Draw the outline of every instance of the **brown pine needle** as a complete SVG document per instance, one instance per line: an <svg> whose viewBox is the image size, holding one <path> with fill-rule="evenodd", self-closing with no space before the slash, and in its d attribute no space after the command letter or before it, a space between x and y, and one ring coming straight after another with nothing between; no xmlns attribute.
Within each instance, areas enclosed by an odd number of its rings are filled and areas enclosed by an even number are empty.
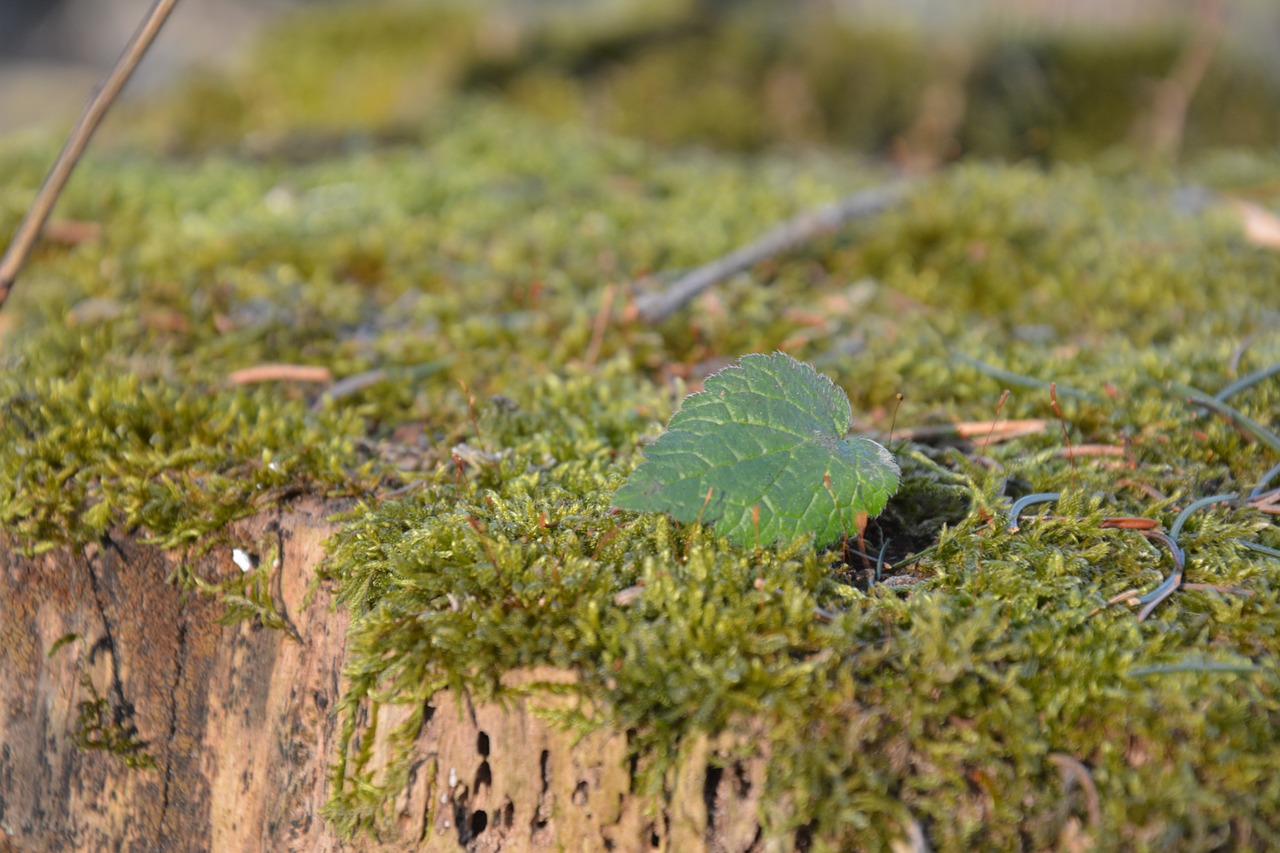
<svg viewBox="0 0 1280 853"><path fill-rule="evenodd" d="M1131 479L1126 478L1116 481L1116 487L1130 487L1142 492L1153 499L1162 502L1168 500L1168 496L1151 486Z"/></svg>
<svg viewBox="0 0 1280 853"><path fill-rule="evenodd" d="M1072 458L1091 456L1104 456L1123 457L1127 449L1121 445L1089 444L1080 445L1061 448L1056 452L1057 456Z"/></svg>
<svg viewBox="0 0 1280 853"><path fill-rule="evenodd" d="M911 441L956 437L968 440L987 435L987 444L999 443L1043 432L1046 428L1048 421L1041 419L1022 419L1022 420L963 422L904 428L895 432L899 439Z"/></svg>
<svg viewBox="0 0 1280 853"><path fill-rule="evenodd" d="M1135 603L1142 594L1141 590L1135 588L1131 588L1115 595L1107 601L1108 606L1118 603L1122 603L1130 604Z"/></svg>
<svg viewBox="0 0 1280 853"><path fill-rule="evenodd" d="M227 378L234 385L244 385L275 381L322 383L333 382L332 372L326 367L320 366L274 363L241 369L230 373Z"/></svg>
<svg viewBox="0 0 1280 853"><path fill-rule="evenodd" d="M1113 517L1103 519L1099 525L1101 528L1132 530L1141 530L1154 529L1160 525L1155 520L1141 517Z"/></svg>

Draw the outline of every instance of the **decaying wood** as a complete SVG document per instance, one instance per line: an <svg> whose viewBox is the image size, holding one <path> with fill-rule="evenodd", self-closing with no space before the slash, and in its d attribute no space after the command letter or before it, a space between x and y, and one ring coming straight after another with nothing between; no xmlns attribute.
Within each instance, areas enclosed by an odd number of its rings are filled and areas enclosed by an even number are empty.
<svg viewBox="0 0 1280 853"><path fill-rule="evenodd" d="M326 766L337 735L333 711L337 700L346 614L319 606L301 611L301 601L330 529L321 505L304 505L284 515L256 518L234 526L227 547L198 562L195 569L207 577L239 571L231 561L231 544L260 555L282 538L285 552L278 591L304 643L293 642L282 631L217 624L218 608L204 597L183 594L167 579L179 560L119 532L88 548L55 550L35 558L22 557L5 541L0 548L0 740L5 746L0 785L5 835L22 850L105 849L176 850L322 849L335 847L316 815L326 796ZM125 730L132 728L156 767L131 769L116 755L76 748L78 704L91 698L82 676L109 702L112 720ZM73 633L81 638L49 655L55 642Z"/></svg>
<svg viewBox="0 0 1280 853"><path fill-rule="evenodd" d="M233 546L265 559L277 545L283 554L275 593L302 641L248 623L220 626L218 606L202 596L184 595L167 579L180 560L120 531L89 547L24 556L0 536L0 849L39 850L435 850L500 851L595 850L745 851L765 849L758 837L765 757L758 732L742 731L690 744L659 802L634 793L625 732L603 731L579 741L538 714L571 700L529 690L529 697L482 705L454 695L436 695L415 743L410 785L395 803L396 832L379 839L340 840L319 812L327 799L337 739L347 615L319 589L309 607L301 606L333 527L326 519L340 507L308 502L232 525L225 545L192 565L205 578L239 572L230 556ZM129 768L120 756L76 747L79 704L92 698L88 684L106 701L118 732L131 733L155 767ZM544 668L507 674L509 685L565 681L571 674ZM395 706L379 722L384 733L410 709Z"/></svg>

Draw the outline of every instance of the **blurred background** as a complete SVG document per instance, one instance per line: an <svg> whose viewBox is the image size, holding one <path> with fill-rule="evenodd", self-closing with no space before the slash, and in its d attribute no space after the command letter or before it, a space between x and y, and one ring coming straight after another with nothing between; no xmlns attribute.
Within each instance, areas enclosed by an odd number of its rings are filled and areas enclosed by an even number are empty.
<svg viewBox="0 0 1280 853"><path fill-rule="evenodd" d="M65 122L79 110L90 88L99 83L151 6L153 0L0 0L0 131L49 122ZM246 50L264 24L306 0L183 0L176 8L164 32L136 74L130 91L153 90L190 67L209 67L231 63Z"/></svg>
<svg viewBox="0 0 1280 853"><path fill-rule="evenodd" d="M164 144L189 151L269 136L274 125L312 124L318 132L388 133L421 119L448 92L501 97L528 111L658 143L747 151L780 146L837 146L892 160L905 170L924 170L966 156L1051 162L1081 160L1115 152L1161 161L1212 148L1274 149L1280 132L1280 5L1271 0L900 0L892 4L867 0L526 0L346 3L330 0L184 0L130 90L186 99ZM32 126L61 127L72 118L140 21L151 0L5 0L0 5L0 131Z"/></svg>

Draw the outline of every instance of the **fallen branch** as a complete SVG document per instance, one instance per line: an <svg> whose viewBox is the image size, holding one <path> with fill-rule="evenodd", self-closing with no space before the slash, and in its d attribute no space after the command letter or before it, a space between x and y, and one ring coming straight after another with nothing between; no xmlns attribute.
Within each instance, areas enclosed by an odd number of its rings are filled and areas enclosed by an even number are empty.
<svg viewBox="0 0 1280 853"><path fill-rule="evenodd" d="M872 216L898 204L905 195L908 183L900 182L854 194L834 203L800 215L784 223L753 242L739 248L682 276L661 292L644 295L636 300L635 306L641 318L650 323L665 319L705 290L726 279L766 259L856 219Z"/></svg>

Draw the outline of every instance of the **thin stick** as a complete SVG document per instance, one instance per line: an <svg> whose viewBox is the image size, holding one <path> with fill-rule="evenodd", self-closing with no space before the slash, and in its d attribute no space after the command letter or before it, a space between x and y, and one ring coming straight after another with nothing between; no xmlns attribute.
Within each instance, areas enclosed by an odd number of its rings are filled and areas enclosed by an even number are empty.
<svg viewBox="0 0 1280 853"><path fill-rule="evenodd" d="M1077 488L1077 475L1076 456L1072 451L1072 447L1068 429L1057 400L1056 383L1052 382L1049 385L1049 392L1052 408L1059 420L1062 429L1068 457L1071 468L1071 481L1073 490Z"/></svg>
<svg viewBox="0 0 1280 853"><path fill-rule="evenodd" d="M891 422L888 441L891 443L893 439L893 433L896 426L896 419L905 395L901 392L897 392L895 406Z"/></svg>
<svg viewBox="0 0 1280 853"><path fill-rule="evenodd" d="M787 221L758 239L682 276L662 292L646 295L636 300L636 309L645 321L652 323L666 318L708 288L766 259L856 219L872 216L894 206L904 197L907 184L902 182L860 192Z"/></svg>
<svg viewBox="0 0 1280 853"><path fill-rule="evenodd" d="M97 127L148 49L176 4L177 0L155 0L149 12L99 90L92 94L12 240L0 264L0 308L4 304L56 201Z"/></svg>
<svg viewBox="0 0 1280 853"><path fill-rule="evenodd" d="M995 418L990 422L990 426L979 450L978 456L985 456L985 452L994 432L1002 410L1011 393L1009 389L1004 389L1000 397L995 410Z"/></svg>

